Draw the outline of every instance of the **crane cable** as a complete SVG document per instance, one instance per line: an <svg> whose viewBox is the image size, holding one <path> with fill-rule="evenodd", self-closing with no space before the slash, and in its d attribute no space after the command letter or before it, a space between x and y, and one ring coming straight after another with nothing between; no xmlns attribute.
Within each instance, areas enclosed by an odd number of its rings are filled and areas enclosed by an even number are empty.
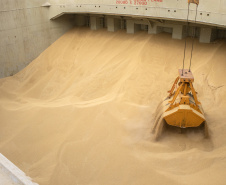
<svg viewBox="0 0 226 185"><path fill-rule="evenodd" d="M189 17L190 7L190 3L188 3L188 7L187 20L187 26L186 33L185 42L184 51L183 66L182 75L183 77L184 68L186 53L187 42L187 38L189 30ZM195 29L192 30L195 30L195 31L193 31L192 40L192 47L190 60L189 71L190 73L192 59L194 46L194 40L196 33L196 28L195 26ZM195 23L196 23L197 14L198 4L195 5L197 5L196 8Z"/></svg>
<svg viewBox="0 0 226 185"><path fill-rule="evenodd" d="M192 61L193 54L194 44L194 39L196 35L196 33L197 27L196 27L193 29L194 33L193 31L192 45L191 55L190 59L189 72L190 72ZM196 24L197 13L198 5L197 3L196 9L195 22Z"/></svg>
<svg viewBox="0 0 226 185"><path fill-rule="evenodd" d="M188 33L189 29L188 31L189 27L189 20L188 22L189 16L189 14L190 10L189 12L190 7L190 3L188 3L188 7L187 20L187 27L185 41L184 52L183 65L182 75L183 77L184 67L186 52L187 41L186 43L187 39L186 40Z"/></svg>

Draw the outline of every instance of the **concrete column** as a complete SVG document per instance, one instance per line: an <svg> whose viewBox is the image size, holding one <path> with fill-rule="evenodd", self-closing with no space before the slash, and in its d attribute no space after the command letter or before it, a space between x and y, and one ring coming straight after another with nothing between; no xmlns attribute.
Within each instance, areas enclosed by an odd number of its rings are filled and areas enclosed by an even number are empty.
<svg viewBox="0 0 226 185"><path fill-rule="evenodd" d="M90 18L90 22L91 30L97 30L104 27L103 26L101 23L101 18L99 17L91 16Z"/></svg>
<svg viewBox="0 0 226 185"><path fill-rule="evenodd" d="M161 32L162 32L162 31L161 27L157 26L157 24L152 24L154 25L148 25L148 34L157 34Z"/></svg>
<svg viewBox="0 0 226 185"><path fill-rule="evenodd" d="M184 33L184 26L182 25L173 25L173 29L172 38L175 39L181 39L185 36Z"/></svg>
<svg viewBox="0 0 226 185"><path fill-rule="evenodd" d="M211 39L212 35L212 28L202 28L201 27L200 32L199 42L204 43L210 43L212 38Z"/></svg>
<svg viewBox="0 0 226 185"><path fill-rule="evenodd" d="M121 25L121 21L122 20L111 17L108 17L107 20L107 25L108 31L113 32L114 32L120 29Z"/></svg>
<svg viewBox="0 0 226 185"><path fill-rule="evenodd" d="M127 20L127 33L132 34L133 34L139 30L140 30L140 25L139 24L135 24L133 20Z"/></svg>

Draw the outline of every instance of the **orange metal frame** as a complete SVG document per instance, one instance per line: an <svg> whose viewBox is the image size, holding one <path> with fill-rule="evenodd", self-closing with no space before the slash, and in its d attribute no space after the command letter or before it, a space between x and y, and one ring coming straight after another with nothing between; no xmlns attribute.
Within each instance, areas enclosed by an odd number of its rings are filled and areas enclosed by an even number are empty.
<svg viewBox="0 0 226 185"><path fill-rule="evenodd" d="M170 98L173 94L174 95L173 99L170 101L169 100L170 105L168 109L166 111L172 110L174 108L182 104L190 105L191 107L201 113L201 112L198 105L200 104L200 103L197 98L197 94L193 86L192 81L191 79L187 79L186 82L181 82L182 81L184 81L184 79L182 79L179 77L177 77L170 91L167 92L169 92L169 96ZM190 91L190 89L194 98L195 104L193 104L189 102L189 96L187 95ZM183 94L183 95L179 103L174 104L176 99L180 93ZM180 84L176 91L174 91L176 87L177 83ZM179 80L181 81L179 82L179 83L178 82Z"/></svg>

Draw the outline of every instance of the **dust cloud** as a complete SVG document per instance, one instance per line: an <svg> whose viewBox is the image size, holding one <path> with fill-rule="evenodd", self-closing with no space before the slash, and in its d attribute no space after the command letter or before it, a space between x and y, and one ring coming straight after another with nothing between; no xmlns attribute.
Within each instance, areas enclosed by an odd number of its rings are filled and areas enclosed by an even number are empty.
<svg viewBox="0 0 226 185"><path fill-rule="evenodd" d="M94 31L84 28L77 28L70 31L61 37L28 66L16 75L0 80L0 152L20 168L37 183L44 185L144 185L154 184L183 185L193 184L202 185L225 184L226 180L225 172L226 166L226 123L226 81L225 77L226 67L226 44L223 40L210 44L201 44L196 40L193 58L192 69L195 79L194 86L204 109L210 132L210 139L204 139L202 131L194 129L180 134L173 129L166 131L158 142L154 142L151 130L153 123L153 115L158 104L165 97L177 75L177 70L182 67L184 41L171 39L171 36L167 34L149 35L145 32L139 32L134 35L127 34L123 31L111 33L104 30ZM186 67L188 67L191 44L191 40L188 39L188 49L186 61Z"/></svg>

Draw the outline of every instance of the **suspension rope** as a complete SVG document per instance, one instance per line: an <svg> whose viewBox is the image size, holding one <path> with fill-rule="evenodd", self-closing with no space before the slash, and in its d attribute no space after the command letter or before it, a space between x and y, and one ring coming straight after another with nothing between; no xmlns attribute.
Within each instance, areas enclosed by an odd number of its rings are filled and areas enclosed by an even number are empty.
<svg viewBox="0 0 226 185"><path fill-rule="evenodd" d="M185 40L184 52L183 65L182 75L183 77L184 67L186 53L187 41L187 39L186 39L188 34L189 28L189 20L188 22L189 16L189 14L190 10L189 12L190 7L190 3L188 3L188 8L187 21L187 28Z"/></svg>
<svg viewBox="0 0 226 185"><path fill-rule="evenodd" d="M191 55L190 59L189 72L190 72L192 61L193 53L194 43L194 39L196 35L197 30L196 32L197 28L196 26L193 30L192 43ZM196 9L195 22L196 23L197 14L198 4L196 4Z"/></svg>

